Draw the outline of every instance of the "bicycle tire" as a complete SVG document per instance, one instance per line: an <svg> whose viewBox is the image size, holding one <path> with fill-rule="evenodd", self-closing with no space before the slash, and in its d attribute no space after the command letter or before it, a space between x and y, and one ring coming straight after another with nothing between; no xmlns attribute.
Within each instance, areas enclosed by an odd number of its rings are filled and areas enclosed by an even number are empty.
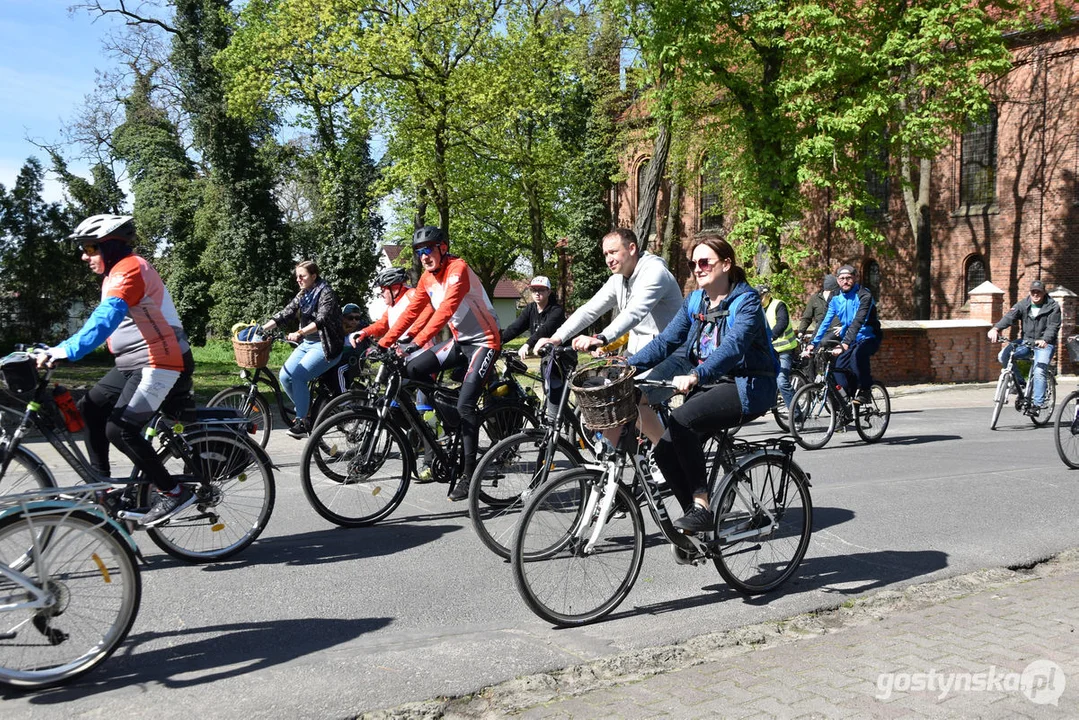
<svg viewBox="0 0 1079 720"><path fill-rule="evenodd" d="M1002 372L996 387L994 397L994 404L989 429L995 430L1003 407L1007 400L1009 390L1013 381L1013 379L1010 372Z"/></svg>
<svg viewBox="0 0 1079 720"><path fill-rule="evenodd" d="M273 469L261 448L247 436L231 432L206 432L186 437L191 449L190 461L170 455L163 457L171 475L184 474L207 479L207 483L189 482L196 495L197 501L164 523L147 529L150 539L165 552L187 562L214 562L229 558L251 545L265 529L275 505L275 485ZM146 507L150 505L152 486L142 485L139 506Z"/></svg>
<svg viewBox="0 0 1079 720"><path fill-rule="evenodd" d="M134 552L126 537L102 518L86 511L64 509L54 514L34 514L33 530L24 514L13 514L0 521L0 563L9 566L12 561L23 565L22 575L34 575L35 562L19 562L33 542L35 533L49 538L37 547L49 559L45 566L52 573L48 583L58 591L57 604L44 610L12 610L0 613L0 685L24 690L42 688L68 682L88 672L110 657L126 638L137 616L141 600L141 576Z"/></svg>
<svg viewBox="0 0 1079 720"><path fill-rule="evenodd" d="M780 452L768 451L744 458L723 480L720 491L712 497L716 522L715 539L717 550L713 560L718 572L731 587L743 594L754 595L770 591L787 581L799 567L808 547L812 531L812 505L806 478L800 468ZM768 531L751 537L726 543L723 538L764 530ZM764 510L772 514L775 522L770 522ZM792 492L797 498L792 503Z"/></svg>
<svg viewBox="0 0 1079 720"><path fill-rule="evenodd" d="M788 420L789 410L777 388L777 396L776 403L772 409L772 414L775 421L782 431L786 432L790 432ZM792 405L794 394L802 387L810 383L809 379L799 370L792 370L789 377L792 388Z"/></svg>
<svg viewBox="0 0 1079 720"><path fill-rule="evenodd" d="M487 548L504 559L509 559L518 517L529 497L552 473L574 468L581 464L580 456L571 442L558 434L554 439L556 445L550 465L543 463L549 440L545 430L532 428L507 437L494 445L482 456L471 479L469 497L469 515L474 531Z"/></svg>
<svg viewBox="0 0 1079 720"><path fill-rule="evenodd" d="M1047 375L1046 397L1042 408L1035 414L1030 415L1032 423L1037 427L1043 427L1047 425L1053 417L1056 406L1056 381L1054 372L1048 370ZM1028 385L1032 386L1032 380Z"/></svg>
<svg viewBox="0 0 1079 720"><path fill-rule="evenodd" d="M860 404L855 407L855 422L856 430L865 443L873 443L879 441L885 433L890 422L890 397L885 386L878 381L874 381L870 388L870 396L872 401L870 405Z"/></svg>
<svg viewBox="0 0 1079 720"><path fill-rule="evenodd" d="M795 421L791 423L790 430L797 443L806 450L814 450L822 448L828 443L835 431L839 412L833 395L823 383L814 382L806 385L798 391L792 399L795 415Z"/></svg>
<svg viewBox="0 0 1079 720"><path fill-rule="evenodd" d="M394 511L402 502L409 487L414 461L403 432L394 424L382 421L374 410L358 409L336 414L326 419L313 430L301 457L300 465L301 485L312 508L324 519L343 527L360 527L374 524Z"/></svg>
<svg viewBox="0 0 1079 720"><path fill-rule="evenodd" d="M1069 394L1060 405L1054 419L1054 440L1058 455L1064 464L1071 469L1079 469L1079 389Z"/></svg>
<svg viewBox="0 0 1079 720"><path fill-rule="evenodd" d="M371 408L370 395L367 389L350 388L346 391L327 401L316 415L312 427L319 425L326 419L342 411L363 408Z"/></svg>
<svg viewBox="0 0 1079 720"><path fill-rule="evenodd" d="M581 511L592 488L602 486L603 472L592 468L579 468L552 477L536 491L523 510L511 554L512 571L518 592L532 611L545 620L561 627L579 626L601 619L617 607L630 592L641 568L644 548L644 526L639 506L625 486L617 486L611 516L592 552L584 556L583 547L590 535L600 505L590 518L581 518ZM573 532L582 521L586 525L579 534Z"/></svg>
<svg viewBox="0 0 1079 720"><path fill-rule="evenodd" d="M56 487L55 479L42 460L25 448L19 446L14 450L6 468L0 475L0 493L5 494L11 494L38 489Z"/></svg>
<svg viewBox="0 0 1079 720"><path fill-rule="evenodd" d="M238 385L219 392L208 403L208 407L225 407L235 409L252 423L249 432L261 448L265 449L273 428L273 416L268 403L263 395L256 391L252 402L248 402L249 386L245 385Z"/></svg>

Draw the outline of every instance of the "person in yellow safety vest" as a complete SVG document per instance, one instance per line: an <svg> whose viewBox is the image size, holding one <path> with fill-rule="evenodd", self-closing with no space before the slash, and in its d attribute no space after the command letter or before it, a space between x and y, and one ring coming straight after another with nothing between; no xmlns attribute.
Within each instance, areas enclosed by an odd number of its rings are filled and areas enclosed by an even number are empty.
<svg viewBox="0 0 1079 720"><path fill-rule="evenodd" d="M772 346L778 356L780 369L777 378L779 392L785 404L790 408L794 391L789 381L794 359L794 352L799 346L790 318L789 312L785 303L770 294L770 288L766 285L761 285L756 288L761 298L761 302L772 337Z"/></svg>

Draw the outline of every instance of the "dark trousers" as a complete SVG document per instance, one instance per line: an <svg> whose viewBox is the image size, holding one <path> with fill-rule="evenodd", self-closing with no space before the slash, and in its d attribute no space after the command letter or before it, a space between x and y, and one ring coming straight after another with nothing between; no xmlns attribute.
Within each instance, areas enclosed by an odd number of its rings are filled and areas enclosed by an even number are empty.
<svg viewBox="0 0 1079 720"><path fill-rule="evenodd" d="M694 394L670 414L668 427L654 449L654 457L664 477L684 510L692 507L693 495L709 493L704 443L706 438L722 429L733 427L749 419L743 417L741 401L735 383L725 383L708 390Z"/></svg>
<svg viewBox="0 0 1079 720"><path fill-rule="evenodd" d="M867 393L870 389L872 382L870 359L879 349L882 339L875 337L855 342L850 348L838 356L834 365L837 376L837 382L845 388L849 394L862 393Z"/></svg>
<svg viewBox="0 0 1079 720"><path fill-rule="evenodd" d="M419 379L429 378L441 370L449 368L465 368L465 373L460 390L457 408L460 415L464 462L462 478L469 478L475 469L479 430L477 402L493 370L498 353L496 349L474 345L463 345L452 340L418 354L406 364L406 372L410 378Z"/></svg>

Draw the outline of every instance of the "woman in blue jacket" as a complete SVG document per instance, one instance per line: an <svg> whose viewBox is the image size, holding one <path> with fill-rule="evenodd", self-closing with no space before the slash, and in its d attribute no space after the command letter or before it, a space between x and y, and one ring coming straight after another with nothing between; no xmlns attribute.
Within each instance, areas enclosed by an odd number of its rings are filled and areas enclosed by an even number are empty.
<svg viewBox="0 0 1079 720"><path fill-rule="evenodd" d="M714 517L709 507L706 460L703 447L705 438L722 429L738 426L768 411L776 398L778 366L758 294L746 281L745 271L737 265L733 248L723 239L705 238L696 242L691 253L692 271L700 289L688 295L680 311L660 335L628 360L638 371L652 368L675 355L677 350L685 345L687 361L671 381L677 391L689 395L683 404L671 413L669 425L654 449L654 459L687 513L673 524L686 532L705 532L714 529ZM715 385L705 391L690 394L697 385Z"/></svg>

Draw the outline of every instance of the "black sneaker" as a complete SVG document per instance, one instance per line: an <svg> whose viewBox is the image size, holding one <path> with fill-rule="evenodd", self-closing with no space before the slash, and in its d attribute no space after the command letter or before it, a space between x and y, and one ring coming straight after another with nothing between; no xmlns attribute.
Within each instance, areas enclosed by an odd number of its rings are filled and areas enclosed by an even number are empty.
<svg viewBox="0 0 1079 720"><path fill-rule="evenodd" d="M714 515L709 509L695 503L693 508L682 517L673 523L675 527L684 531L695 533L710 532L714 530Z"/></svg>
<svg viewBox="0 0 1079 720"><path fill-rule="evenodd" d="M864 392L859 392L855 397L852 402L857 405L869 406L873 406L873 399L871 394L868 390Z"/></svg>
<svg viewBox="0 0 1079 720"><path fill-rule="evenodd" d="M149 510L139 522L145 526L152 526L164 521L191 505L195 501L195 496L192 490L185 486L181 486L181 492L176 495L158 492Z"/></svg>
<svg viewBox="0 0 1079 720"><path fill-rule="evenodd" d="M453 488L448 495L448 499L453 502L465 500L468 498L470 484L467 480L458 478Z"/></svg>
<svg viewBox="0 0 1079 720"><path fill-rule="evenodd" d="M309 433L306 423L303 419L295 419L287 432L289 436L297 439L301 439L307 437Z"/></svg>

